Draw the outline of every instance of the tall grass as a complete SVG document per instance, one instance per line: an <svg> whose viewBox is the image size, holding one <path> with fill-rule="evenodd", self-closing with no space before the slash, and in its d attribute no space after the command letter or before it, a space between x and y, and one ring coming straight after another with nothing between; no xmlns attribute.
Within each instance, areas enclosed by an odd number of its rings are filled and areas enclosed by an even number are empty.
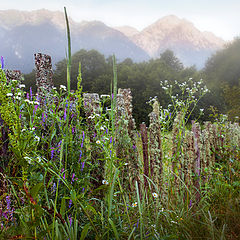
<svg viewBox="0 0 240 240"><path fill-rule="evenodd" d="M67 26L68 42L67 91L63 88L46 93L46 105L41 107L35 95L25 93L16 81L6 82L5 72L0 67L0 112L2 120L1 129L7 129L8 137L4 139L1 133L1 146L8 141L8 152L1 156L0 203L0 238L5 239L150 239L239 239L240 190L239 169L240 171L239 127L220 120L211 125L207 125L210 130L204 132L209 140L205 145L216 146L212 150L201 157L215 160L202 171L203 176L194 176L194 167L191 163L195 156L192 147L201 147L191 142L194 137L186 123L189 115L207 89L201 89L198 98L194 97L198 83L191 80L192 87L189 91L186 86L181 84L184 98L173 97L173 104L167 109L160 108L154 99L153 104L153 111L157 120L149 130L153 132L160 127L161 144L156 145L151 137L147 147L157 151L150 154L151 160L147 159L150 171L145 171L141 139L136 129L130 138L126 130L129 119L127 115L123 115L120 122L118 118L117 105L117 63L113 55L113 79L110 92L111 109L105 109L105 100L96 103L97 109L87 107L95 102L86 103L82 97L81 76L81 67L79 63L78 89L73 96L70 91L71 54L70 31L66 9L64 9ZM119 146L127 146L123 153L119 154ZM229 140L223 143L220 133ZM156 162L151 161L156 154L159 158ZM167 90L172 98L170 85ZM218 140L211 142L214 135ZM197 179L199 186L193 185ZM132 165L133 160L140 164ZM200 199L195 197L200 192ZM154 168L153 175L150 167ZM184 170L185 163L189 163ZM136 169L130 168L137 165ZM132 177L137 172L137 176Z"/></svg>

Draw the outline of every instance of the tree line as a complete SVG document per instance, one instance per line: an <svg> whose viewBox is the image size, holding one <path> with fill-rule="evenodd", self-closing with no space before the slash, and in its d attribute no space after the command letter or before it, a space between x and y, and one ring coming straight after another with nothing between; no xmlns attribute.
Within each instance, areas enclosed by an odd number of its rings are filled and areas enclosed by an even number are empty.
<svg viewBox="0 0 240 240"><path fill-rule="evenodd" d="M133 113L137 123L143 122L148 122L148 115L151 110L151 106L147 104L150 98L156 96L163 108L167 108L170 100L160 85L160 81L168 80L170 84L174 85L175 79L179 82L188 82L189 77L198 82L201 78L210 91L200 101L197 109L192 114L193 119L197 117L200 109L204 109L204 115L200 120L209 120L214 114L219 113L228 114L231 121L240 115L240 38L236 38L232 43L226 45L224 49L217 52L210 57L202 70L197 70L195 66L188 67L184 67L180 60L174 54L171 50L167 50L160 55L158 59L152 59L147 62L135 63L129 58L117 64L117 68L118 88L130 88L133 96ZM95 92L101 94L110 94L110 85L113 77L112 62L112 57L107 58L103 55L95 50L88 51L83 49L72 55L71 80L71 89L75 90L77 87L77 80L79 65L79 61L81 64L83 92ZM53 75L53 81L55 86L66 85L67 67L65 58L56 64L56 68ZM35 80L35 69L31 73L24 75L26 87L31 87L36 91ZM176 87L175 92L180 91Z"/></svg>

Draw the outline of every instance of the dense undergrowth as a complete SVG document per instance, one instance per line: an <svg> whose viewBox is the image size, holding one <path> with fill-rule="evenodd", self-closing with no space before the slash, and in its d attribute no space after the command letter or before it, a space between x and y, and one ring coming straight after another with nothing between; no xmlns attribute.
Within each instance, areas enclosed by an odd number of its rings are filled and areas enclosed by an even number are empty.
<svg viewBox="0 0 240 240"><path fill-rule="evenodd" d="M171 91L172 87L167 83L163 86L174 102L166 110L158 108L156 99L152 100L153 108L158 113L161 130L162 170L158 172L162 183L156 183L154 178L146 176L141 136L137 130L134 131L134 143L125 131L126 121L118 121L116 108L117 100L116 70L114 66L114 73L111 97L104 96L97 111L87 117L83 114L87 104L82 100L81 71L78 77L78 90L74 93L70 92L70 76L68 76L68 88L61 86L59 90L52 88L51 92L46 92L44 99L23 90L25 85L16 81L7 82L4 71L0 68L0 97L1 133L0 190L0 239L168 239L240 239L240 181L239 177L240 163L240 149L238 144L228 144L239 142L240 136L233 141L227 141L220 147L212 150L210 154L215 160L200 172L205 177L190 176L191 179L198 179L198 186L184 182L180 174L181 156L185 157L182 144L189 128L186 123L192 111L206 91L201 82L191 80L187 83L178 85L182 90L183 96L173 96ZM229 123L221 117L216 118L215 126L222 129L222 134L227 137ZM129 168L134 160L136 164L136 169ZM179 121L172 122L178 115L182 116ZM172 140L177 128L177 138ZM176 162L176 169L171 168ZM186 170L192 174L191 169ZM131 178L133 173L135 178Z"/></svg>

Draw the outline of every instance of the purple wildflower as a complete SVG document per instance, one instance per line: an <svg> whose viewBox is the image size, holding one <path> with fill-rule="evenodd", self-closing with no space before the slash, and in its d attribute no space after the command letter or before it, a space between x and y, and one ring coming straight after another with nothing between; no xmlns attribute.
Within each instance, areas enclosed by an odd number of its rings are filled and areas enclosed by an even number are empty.
<svg viewBox="0 0 240 240"><path fill-rule="evenodd" d="M83 146L85 135L84 131L82 132L83 136L82 139L81 148L83 148Z"/></svg>
<svg viewBox="0 0 240 240"><path fill-rule="evenodd" d="M75 173L72 174L71 185L74 181Z"/></svg>
<svg viewBox="0 0 240 240"><path fill-rule="evenodd" d="M80 154L78 163L79 162L80 162L82 155L82 151L80 149Z"/></svg>
<svg viewBox="0 0 240 240"><path fill-rule="evenodd" d="M192 205L192 200L190 200L189 207L193 206Z"/></svg>
<svg viewBox="0 0 240 240"><path fill-rule="evenodd" d="M110 139L110 145L112 142L112 136Z"/></svg>
<svg viewBox="0 0 240 240"><path fill-rule="evenodd" d="M45 122L45 115L46 114L42 113L42 122L46 123Z"/></svg>
<svg viewBox="0 0 240 240"><path fill-rule="evenodd" d="M69 203L69 208L71 208L72 204L72 200L70 198Z"/></svg>
<svg viewBox="0 0 240 240"><path fill-rule="evenodd" d="M82 162L81 171L83 171L85 163L86 162Z"/></svg>
<svg viewBox="0 0 240 240"><path fill-rule="evenodd" d="M69 220L70 226L72 225L72 219L71 215L68 216Z"/></svg>
<svg viewBox="0 0 240 240"><path fill-rule="evenodd" d="M2 55L1 57L1 67L3 70L4 66L4 59Z"/></svg>
<svg viewBox="0 0 240 240"><path fill-rule="evenodd" d="M52 147L51 150L52 148L51 153L51 159L55 158L54 157L54 149Z"/></svg>
<svg viewBox="0 0 240 240"><path fill-rule="evenodd" d="M51 190L53 193L56 191L56 185L57 184L53 183Z"/></svg>
<svg viewBox="0 0 240 240"><path fill-rule="evenodd" d="M67 112L67 108L65 108L64 113L64 120L66 120Z"/></svg>
<svg viewBox="0 0 240 240"><path fill-rule="evenodd" d="M32 101L32 87L30 87L30 97Z"/></svg>
<svg viewBox="0 0 240 240"><path fill-rule="evenodd" d="M10 209L10 205L11 203L10 196L6 196L7 208L9 211Z"/></svg>

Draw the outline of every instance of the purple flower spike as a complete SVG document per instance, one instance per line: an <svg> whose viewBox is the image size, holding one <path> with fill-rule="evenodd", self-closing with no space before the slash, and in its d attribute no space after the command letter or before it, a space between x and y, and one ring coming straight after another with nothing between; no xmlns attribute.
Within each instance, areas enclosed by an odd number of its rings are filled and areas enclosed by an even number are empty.
<svg viewBox="0 0 240 240"><path fill-rule="evenodd" d="M3 70L4 66L4 59L2 55L1 57L1 67Z"/></svg>
<svg viewBox="0 0 240 240"><path fill-rule="evenodd" d="M64 120L66 120L67 113L67 109L65 107L64 116Z"/></svg>
<svg viewBox="0 0 240 240"><path fill-rule="evenodd" d="M190 200L189 207L193 206L192 205L192 200Z"/></svg>
<svg viewBox="0 0 240 240"><path fill-rule="evenodd" d="M80 154L78 163L79 162L80 162L82 155L82 151L80 149Z"/></svg>
<svg viewBox="0 0 240 240"><path fill-rule="evenodd" d="M30 95L32 101L32 87L30 87Z"/></svg>
<svg viewBox="0 0 240 240"><path fill-rule="evenodd" d="M54 149L52 149L51 152L51 159L55 158L54 157Z"/></svg>
<svg viewBox="0 0 240 240"><path fill-rule="evenodd" d="M81 171L83 171L85 162L82 162Z"/></svg>
<svg viewBox="0 0 240 240"><path fill-rule="evenodd" d="M72 204L72 200L70 198L69 203L69 208L71 208Z"/></svg>

